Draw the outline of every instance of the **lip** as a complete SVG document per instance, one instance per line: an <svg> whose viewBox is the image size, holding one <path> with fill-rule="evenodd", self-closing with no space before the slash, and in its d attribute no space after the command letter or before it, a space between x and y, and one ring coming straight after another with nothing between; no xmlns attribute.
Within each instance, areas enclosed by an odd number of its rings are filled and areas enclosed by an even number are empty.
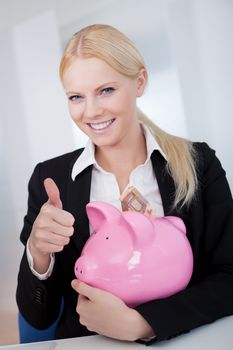
<svg viewBox="0 0 233 350"><path fill-rule="evenodd" d="M98 122L88 123L87 124L92 131L98 133L102 133L109 129L114 122L115 120L115 118L110 119L105 121Z"/></svg>

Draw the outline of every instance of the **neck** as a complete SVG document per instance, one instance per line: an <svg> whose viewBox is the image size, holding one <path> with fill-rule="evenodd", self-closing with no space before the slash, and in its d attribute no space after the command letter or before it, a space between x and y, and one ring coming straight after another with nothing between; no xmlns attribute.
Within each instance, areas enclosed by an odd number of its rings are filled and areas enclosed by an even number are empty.
<svg viewBox="0 0 233 350"><path fill-rule="evenodd" d="M102 168L117 175L123 173L129 175L132 170L137 166L144 163L147 157L146 142L142 129L140 125L132 132L127 134L127 138L126 138L120 143L116 146L116 145L108 147L96 147L96 152L95 156L98 163Z"/></svg>

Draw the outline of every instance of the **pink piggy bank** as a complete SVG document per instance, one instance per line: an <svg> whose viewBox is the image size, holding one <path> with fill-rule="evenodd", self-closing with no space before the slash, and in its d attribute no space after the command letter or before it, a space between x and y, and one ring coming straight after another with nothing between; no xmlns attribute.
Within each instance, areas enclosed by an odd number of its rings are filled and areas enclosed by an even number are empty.
<svg viewBox="0 0 233 350"><path fill-rule="evenodd" d="M121 212L113 206L104 202L96 201L89 203L86 207L88 217L94 231L84 246L81 256L77 260L75 266L75 274L78 279L92 286L112 293L120 298L128 305L132 307L154 299L167 297L185 288L190 280L192 274L193 264L192 250L186 235L186 227L180 218L171 216L154 218L150 218L140 213L132 211Z"/></svg>

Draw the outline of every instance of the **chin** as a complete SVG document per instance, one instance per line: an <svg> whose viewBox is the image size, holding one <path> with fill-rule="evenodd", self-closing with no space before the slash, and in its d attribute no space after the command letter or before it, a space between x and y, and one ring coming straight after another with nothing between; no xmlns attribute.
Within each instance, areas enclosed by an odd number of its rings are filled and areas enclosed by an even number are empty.
<svg viewBox="0 0 233 350"><path fill-rule="evenodd" d="M94 140L92 139L93 144L98 147L110 147L115 145L115 143L113 142L109 142L105 141L104 143L104 141Z"/></svg>
<svg viewBox="0 0 233 350"><path fill-rule="evenodd" d="M106 138L108 137L94 137L96 138L91 138L92 142L98 147L112 147L117 145L118 143L116 138L110 137Z"/></svg>

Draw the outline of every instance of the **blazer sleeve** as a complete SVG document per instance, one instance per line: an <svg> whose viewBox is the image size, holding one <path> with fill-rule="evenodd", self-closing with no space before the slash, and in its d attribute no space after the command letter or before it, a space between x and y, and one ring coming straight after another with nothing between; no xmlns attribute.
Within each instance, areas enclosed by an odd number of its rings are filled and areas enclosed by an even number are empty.
<svg viewBox="0 0 233 350"><path fill-rule="evenodd" d="M199 174L199 194L195 207L198 209L190 209L189 215L195 218L192 223L194 233L201 234L200 246L194 250L198 251L198 265L202 271L196 279L184 290L174 295L167 298L151 301L137 307L137 311L145 318L152 327L157 336L156 340L161 340L168 339L188 331L194 328L214 321L219 318L233 314L233 205L231 193L226 179L225 172L222 167L213 150L209 148L207 144L202 143L199 149L199 156L202 161L202 166L198 168Z"/></svg>
<svg viewBox="0 0 233 350"><path fill-rule="evenodd" d="M39 329L47 328L57 317L59 313L61 302L61 295L59 285L59 276L58 272L59 268L55 256L55 265L51 276L46 281L41 281L32 274L28 262L25 249L21 262L18 275L18 281L16 293L16 299L19 310L27 321L33 326ZM20 237L21 241L25 245L30 235L33 224L39 212L41 207L47 200L47 196L44 189L43 182L40 175L41 164L38 164L35 169L31 177L28 188L29 193L28 202L28 210L24 220L24 225Z"/></svg>

